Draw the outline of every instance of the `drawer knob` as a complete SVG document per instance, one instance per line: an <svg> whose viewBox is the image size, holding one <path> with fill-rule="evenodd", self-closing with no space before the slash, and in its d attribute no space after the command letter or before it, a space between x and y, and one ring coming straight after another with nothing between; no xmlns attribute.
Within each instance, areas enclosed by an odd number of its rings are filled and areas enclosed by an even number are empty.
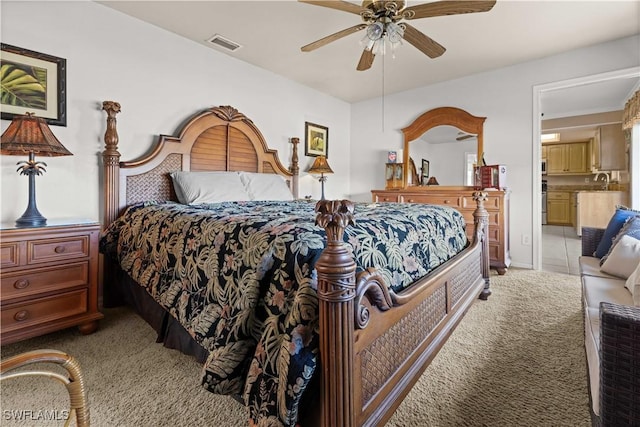
<svg viewBox="0 0 640 427"><path fill-rule="evenodd" d="M26 310L20 310L22 311L18 311L14 316L14 319L19 322L28 319L29 315L29 312Z"/></svg>
<svg viewBox="0 0 640 427"><path fill-rule="evenodd" d="M30 284L29 280L27 279L20 279L16 281L13 286L17 289L23 289L27 288Z"/></svg>
<svg viewBox="0 0 640 427"><path fill-rule="evenodd" d="M409 203L413 203L414 201L414 199L409 199L408 201Z"/></svg>
<svg viewBox="0 0 640 427"><path fill-rule="evenodd" d="M446 200L445 198L444 202L445 204L449 204L450 202L450 200Z"/></svg>
<svg viewBox="0 0 640 427"><path fill-rule="evenodd" d="M65 252L66 251L66 247L64 246L56 246L54 250L56 253L60 254Z"/></svg>

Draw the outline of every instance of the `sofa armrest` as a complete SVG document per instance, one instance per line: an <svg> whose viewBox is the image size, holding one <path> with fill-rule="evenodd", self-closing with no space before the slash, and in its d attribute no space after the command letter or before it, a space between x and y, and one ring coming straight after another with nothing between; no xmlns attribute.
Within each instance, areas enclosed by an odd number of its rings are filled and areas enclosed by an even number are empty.
<svg viewBox="0 0 640 427"><path fill-rule="evenodd" d="M601 330L600 339L600 419L603 426L640 425L640 307L620 305L604 302L600 302L600 313Z"/></svg>
<svg viewBox="0 0 640 427"><path fill-rule="evenodd" d="M581 238L582 244L582 256L593 256L594 253L606 230L602 228L582 227L582 234Z"/></svg>

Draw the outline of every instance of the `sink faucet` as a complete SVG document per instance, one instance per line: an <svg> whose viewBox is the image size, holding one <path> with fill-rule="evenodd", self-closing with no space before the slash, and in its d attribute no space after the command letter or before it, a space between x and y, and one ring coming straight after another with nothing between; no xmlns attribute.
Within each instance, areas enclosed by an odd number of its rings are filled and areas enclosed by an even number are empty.
<svg viewBox="0 0 640 427"><path fill-rule="evenodd" d="M610 178L608 173L606 172L597 172L594 177L594 181L597 182L602 174L603 178L604 176L604 184L602 187L603 190L608 190L608 187Z"/></svg>

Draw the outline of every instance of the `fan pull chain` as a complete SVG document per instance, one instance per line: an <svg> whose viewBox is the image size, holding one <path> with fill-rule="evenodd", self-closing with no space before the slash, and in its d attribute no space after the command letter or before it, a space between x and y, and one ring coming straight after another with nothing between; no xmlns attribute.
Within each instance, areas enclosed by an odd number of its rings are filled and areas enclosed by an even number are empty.
<svg viewBox="0 0 640 427"><path fill-rule="evenodd" d="M382 128L382 129L383 134L385 129L384 124L384 120L385 116L384 111L385 113L384 96L384 56L382 59L382 80L381 84L382 88L381 105L381 112L382 118L381 116Z"/></svg>

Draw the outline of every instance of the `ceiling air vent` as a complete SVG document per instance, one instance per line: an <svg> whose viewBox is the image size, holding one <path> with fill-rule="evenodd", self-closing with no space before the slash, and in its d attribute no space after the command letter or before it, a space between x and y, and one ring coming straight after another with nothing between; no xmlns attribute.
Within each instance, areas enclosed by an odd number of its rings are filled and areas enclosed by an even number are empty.
<svg viewBox="0 0 640 427"><path fill-rule="evenodd" d="M226 38L218 34L217 33L206 41L216 46L232 52L242 47L241 45Z"/></svg>

